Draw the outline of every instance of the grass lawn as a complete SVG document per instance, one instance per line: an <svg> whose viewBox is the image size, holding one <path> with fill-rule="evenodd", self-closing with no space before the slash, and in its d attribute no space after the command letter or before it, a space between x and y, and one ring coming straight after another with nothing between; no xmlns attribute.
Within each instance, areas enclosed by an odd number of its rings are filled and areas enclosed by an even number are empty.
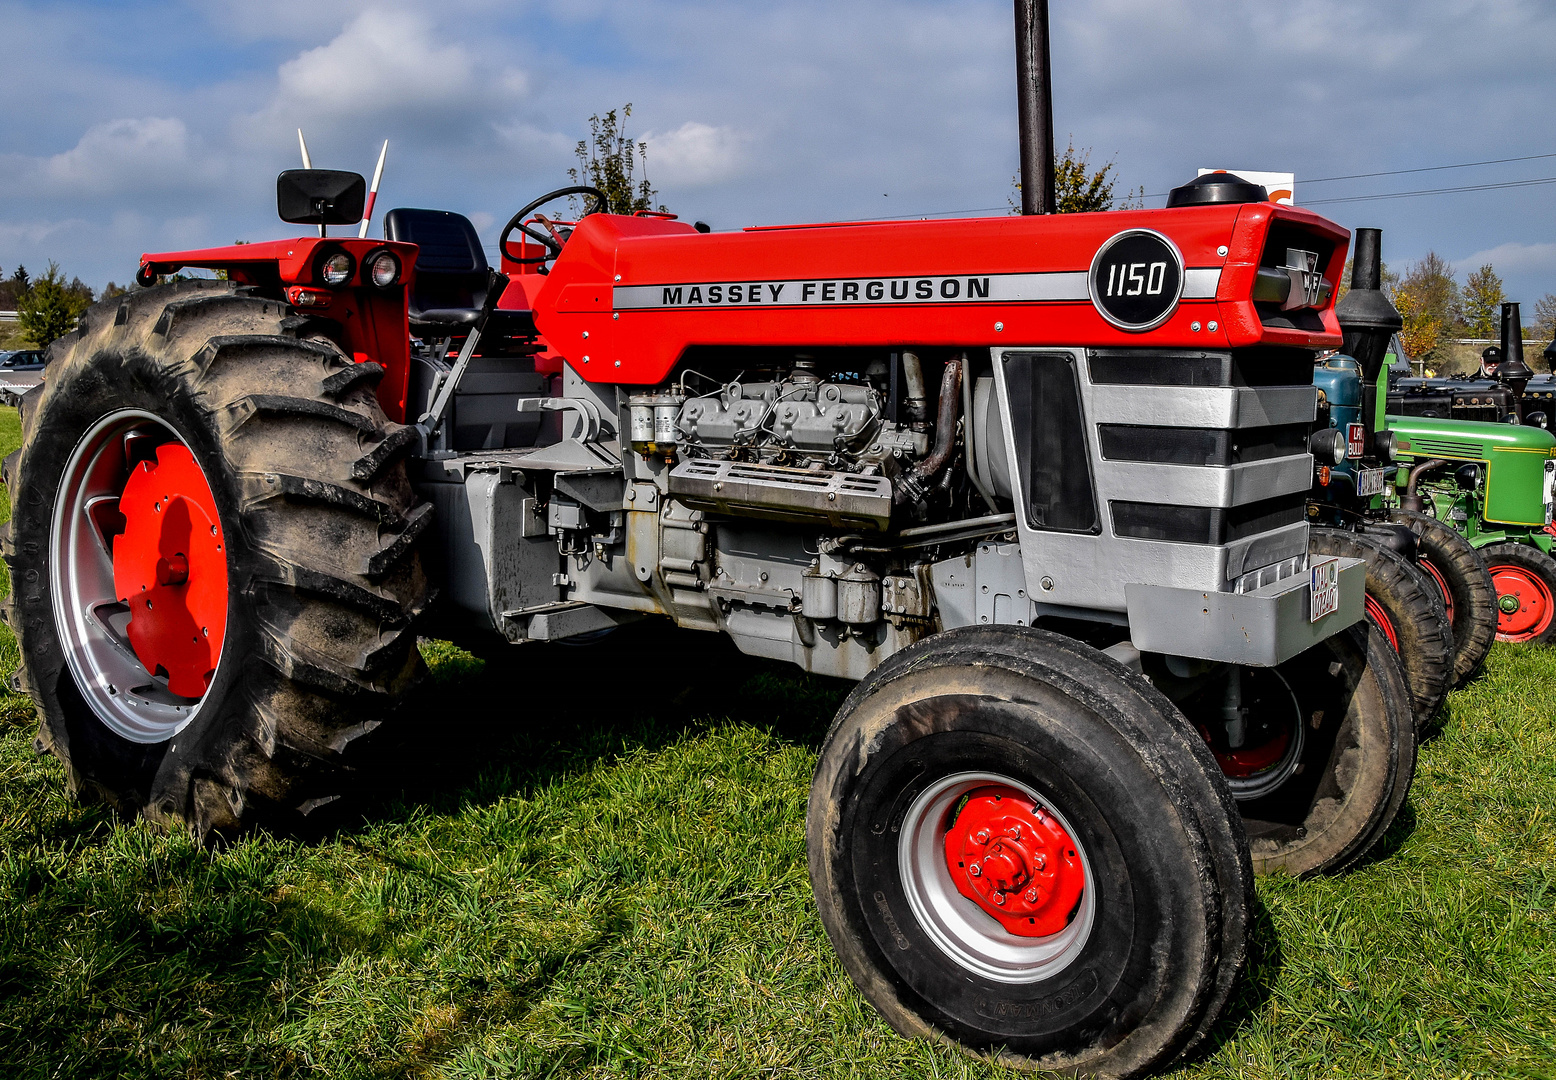
<svg viewBox="0 0 1556 1080"><path fill-rule="evenodd" d="M991 1076L1005 1071L894 1035L863 1002L835 962L810 900L804 860L803 809L816 747L846 687L736 656L720 638L665 632L677 661L668 671L646 658L601 672L599 654L583 647L517 650L513 670L499 675L444 644L424 647L435 676L364 819L314 841L258 836L215 854L64 799L61 767L33 754L30 702L0 695L0 1077L23 1077ZM1556 653L1497 646L1484 679L1452 697L1442 733L1425 744L1412 798L1376 860L1340 880L1261 882L1260 959L1210 1055L1177 1071L1178 1077L1556 1076ZM0 409L0 453L18 442L15 412ZM15 642L2 633L0 674L15 667Z"/></svg>

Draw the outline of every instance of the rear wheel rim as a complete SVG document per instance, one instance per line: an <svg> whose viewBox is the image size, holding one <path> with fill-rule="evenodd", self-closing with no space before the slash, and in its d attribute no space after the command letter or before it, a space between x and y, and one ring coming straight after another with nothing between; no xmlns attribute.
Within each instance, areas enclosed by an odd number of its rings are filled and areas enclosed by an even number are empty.
<svg viewBox="0 0 1556 1080"><path fill-rule="evenodd" d="M1499 564L1489 568L1495 585L1498 607L1498 638L1505 641L1528 641L1539 637L1550 627L1556 608L1549 583L1526 567L1508 564Z"/></svg>
<svg viewBox="0 0 1556 1080"><path fill-rule="evenodd" d="M89 706L106 727L129 741L148 744L166 741L188 725L207 701L209 683L218 665L227 627L227 578L225 540L209 482L184 440L164 419L140 410L120 410L101 418L83 435L67 460L54 506L50 571L56 621L69 669Z"/></svg>
<svg viewBox="0 0 1556 1080"><path fill-rule="evenodd" d="M1009 984L1028 984L1048 979L1065 969L1085 948L1096 922L1096 890L1089 859L1069 822L1050 802L1022 783L996 773L964 772L944 777L917 796L904 815L898 844L899 864L905 895L921 927L939 949L961 967L991 981ZM1005 921L991 913L990 906L967 895L954 876L948 850L958 839L953 835L967 804L999 795L1008 796L1021 814L1038 807L1051 824L1050 837L1069 840L1068 896L1079 884L1079 895L1072 908L1052 921L1066 923L1058 931L1040 936L1012 934Z"/></svg>

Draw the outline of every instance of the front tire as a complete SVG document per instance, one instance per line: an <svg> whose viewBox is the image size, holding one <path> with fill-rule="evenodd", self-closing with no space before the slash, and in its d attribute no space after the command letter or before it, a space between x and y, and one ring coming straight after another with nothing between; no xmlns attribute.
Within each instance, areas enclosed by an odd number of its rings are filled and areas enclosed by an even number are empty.
<svg viewBox="0 0 1556 1080"><path fill-rule="evenodd" d="M23 447L5 463L15 511L3 549L15 583L4 609L23 653L17 682L32 695L42 718L37 745L62 759L72 793L197 835L233 834L261 822L293 826L346 792L354 742L376 726L423 672L411 624L430 596L414 545L431 511L418 503L396 454L407 442L373 396L379 365L355 364L328 341L302 339L303 322L279 302L252 297L225 282L197 281L140 292L88 311L79 330L53 346L49 379L25 412Z"/></svg>
<svg viewBox="0 0 1556 1080"><path fill-rule="evenodd" d="M1406 673L1418 731L1427 727L1438 715L1451 688L1455 669L1454 639L1443 601L1431 581L1400 555L1372 536L1343 529L1313 526L1310 530L1311 553L1362 559L1367 563L1365 590L1367 615L1378 625L1399 656Z"/></svg>
<svg viewBox="0 0 1556 1080"><path fill-rule="evenodd" d="M1226 776L1248 835L1254 869L1261 874L1284 872L1294 876L1340 873L1360 861L1392 824L1410 789L1416 762L1416 736L1403 667L1379 629L1364 622L1332 636L1276 668L1233 668L1225 665L1176 691L1167 671L1154 674L1205 739ZM1234 746L1227 721L1229 704L1242 716ZM1232 696L1226 680L1235 674L1241 683Z"/></svg>
<svg viewBox="0 0 1556 1080"><path fill-rule="evenodd" d="M1430 514L1395 509L1389 516L1389 520L1409 526L1417 538L1420 567L1434 583L1442 596L1453 634L1455 670L1454 688L1463 686L1473 679L1484 665L1496 636L1498 620L1495 582L1480 554L1460 533Z"/></svg>
<svg viewBox="0 0 1556 1080"><path fill-rule="evenodd" d="M968 628L941 634L895 655L855 689L840 711L818 761L807 818L810 871L823 924L855 984L899 1032L947 1041L1018 1066L1129 1077L1163 1065L1212 1026L1227 1004L1243 962L1251 899L1251 870L1230 798L1207 753L1170 703L1138 676L1085 646L1038 629Z"/></svg>
<svg viewBox="0 0 1556 1080"><path fill-rule="evenodd" d="M1547 645L1556 640L1556 561L1535 546L1512 542L1498 542L1482 548L1481 553L1491 574L1497 595L1498 627L1496 637L1501 641Z"/></svg>

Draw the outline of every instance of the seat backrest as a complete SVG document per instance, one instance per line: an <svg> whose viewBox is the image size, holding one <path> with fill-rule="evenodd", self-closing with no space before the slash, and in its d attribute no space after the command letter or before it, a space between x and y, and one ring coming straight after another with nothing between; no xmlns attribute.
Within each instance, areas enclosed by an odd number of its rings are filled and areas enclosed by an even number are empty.
<svg viewBox="0 0 1556 1080"><path fill-rule="evenodd" d="M387 240L414 243L419 249L415 266L415 282L410 300L412 309L420 310L479 307L488 282L488 265L480 240L472 223L462 215L447 211L396 207L384 217L384 235Z"/></svg>

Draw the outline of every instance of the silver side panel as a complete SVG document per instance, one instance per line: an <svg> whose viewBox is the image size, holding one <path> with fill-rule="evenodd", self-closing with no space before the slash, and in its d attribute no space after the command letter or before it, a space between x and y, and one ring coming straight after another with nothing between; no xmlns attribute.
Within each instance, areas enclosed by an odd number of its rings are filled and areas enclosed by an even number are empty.
<svg viewBox="0 0 1556 1080"><path fill-rule="evenodd" d="M1255 387L1182 387L1091 384L1088 376L1083 378L1090 422L1219 429L1246 428L1312 422L1316 415L1317 389L1311 386ZM1062 352L1066 350L1028 348L1004 350L1008 352ZM1089 375L1082 350L1075 350L1083 376Z"/></svg>
<svg viewBox="0 0 1556 1080"><path fill-rule="evenodd" d="M1227 467L1208 467L1127 462L1107 462L1113 499L1218 507L1239 506L1280 495L1306 491L1312 486L1313 460L1309 453Z"/></svg>

